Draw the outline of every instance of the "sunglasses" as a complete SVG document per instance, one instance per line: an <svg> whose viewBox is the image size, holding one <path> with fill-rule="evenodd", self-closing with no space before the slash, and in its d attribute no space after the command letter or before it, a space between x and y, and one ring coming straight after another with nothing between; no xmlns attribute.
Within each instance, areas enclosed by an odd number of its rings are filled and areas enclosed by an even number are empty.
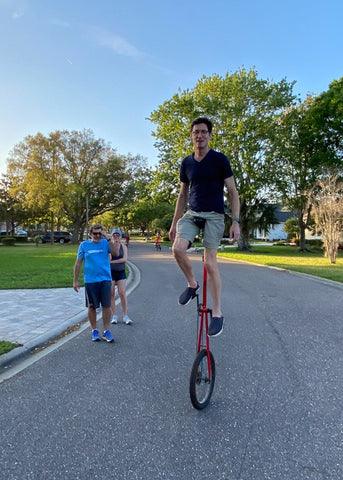
<svg viewBox="0 0 343 480"><path fill-rule="evenodd" d="M92 232L93 237L94 236L96 236L100 235L101 237L102 233L103 232Z"/></svg>

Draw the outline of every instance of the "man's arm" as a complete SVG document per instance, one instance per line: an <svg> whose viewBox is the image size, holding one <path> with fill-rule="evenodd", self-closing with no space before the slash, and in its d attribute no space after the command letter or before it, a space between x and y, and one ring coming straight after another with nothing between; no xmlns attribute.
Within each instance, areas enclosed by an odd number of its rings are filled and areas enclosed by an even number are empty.
<svg viewBox="0 0 343 480"><path fill-rule="evenodd" d="M235 184L234 177L232 176L225 179L224 182L228 193L231 209L232 214L232 218L239 218L240 210L240 206L239 195ZM230 230L230 237L233 241L233 242L237 241L240 235L240 227L238 221L233 221Z"/></svg>
<svg viewBox="0 0 343 480"><path fill-rule="evenodd" d="M120 243L115 241L112 235L109 234L103 230L102 233L102 238L108 241L110 247L110 251L111 255L116 256L120 255L119 254L119 249Z"/></svg>
<svg viewBox="0 0 343 480"><path fill-rule="evenodd" d="M112 260L110 257L110 263L116 264L121 263L126 263L128 258L128 250L125 244L122 244L123 252L123 257L116 260ZM119 250L117 255L114 256L118 256L120 251L120 243L119 245Z"/></svg>
<svg viewBox="0 0 343 480"><path fill-rule="evenodd" d="M172 242L174 242L176 233L176 226L177 222L183 215L186 209L188 203L189 189L189 185L185 183L181 182L180 189L178 197L175 208L173 220L169 232L169 237Z"/></svg>
<svg viewBox="0 0 343 480"><path fill-rule="evenodd" d="M80 270L83 260L82 258L77 258L74 265L74 270L73 287L76 292L78 292L80 288L80 286L78 280Z"/></svg>

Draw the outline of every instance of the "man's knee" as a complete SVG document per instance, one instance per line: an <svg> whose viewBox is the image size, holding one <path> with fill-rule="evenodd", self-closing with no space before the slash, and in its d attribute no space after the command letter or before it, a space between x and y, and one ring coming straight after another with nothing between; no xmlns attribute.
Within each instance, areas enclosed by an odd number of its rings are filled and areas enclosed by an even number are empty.
<svg viewBox="0 0 343 480"><path fill-rule="evenodd" d="M217 257L212 255L210 256L206 256L205 254L204 262L206 269L209 273L213 273L219 270L218 269Z"/></svg>
<svg viewBox="0 0 343 480"><path fill-rule="evenodd" d="M173 243L172 250L175 257L179 257L185 255L187 250L189 247L189 241L185 239L178 239Z"/></svg>

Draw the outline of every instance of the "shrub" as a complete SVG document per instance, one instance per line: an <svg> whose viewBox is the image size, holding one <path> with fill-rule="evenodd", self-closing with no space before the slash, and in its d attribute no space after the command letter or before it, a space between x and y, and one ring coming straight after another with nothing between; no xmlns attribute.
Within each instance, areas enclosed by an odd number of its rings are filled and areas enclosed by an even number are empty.
<svg viewBox="0 0 343 480"><path fill-rule="evenodd" d="M17 240L13 237L3 237L2 240L3 245L6 246L14 246L16 241Z"/></svg>
<svg viewBox="0 0 343 480"><path fill-rule="evenodd" d="M27 243L28 241L28 237L26 236L14 236L16 244L17 243Z"/></svg>
<svg viewBox="0 0 343 480"><path fill-rule="evenodd" d="M307 241L306 239L306 244L311 245L309 246L314 246L322 248L323 246L323 241L320 239L308 239Z"/></svg>

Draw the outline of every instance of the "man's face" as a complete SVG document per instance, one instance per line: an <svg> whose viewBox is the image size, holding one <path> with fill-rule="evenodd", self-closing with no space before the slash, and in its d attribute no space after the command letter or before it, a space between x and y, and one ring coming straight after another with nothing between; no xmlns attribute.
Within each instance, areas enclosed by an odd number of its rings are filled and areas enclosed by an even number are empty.
<svg viewBox="0 0 343 480"><path fill-rule="evenodd" d="M94 229L90 234L92 242L98 243L101 240L102 236L102 230L100 229Z"/></svg>
<svg viewBox="0 0 343 480"><path fill-rule="evenodd" d="M191 138L193 145L193 147L197 149L202 148L200 149L206 148L211 137L211 135L208 130L207 126L205 123L201 123L193 126L191 134Z"/></svg>

